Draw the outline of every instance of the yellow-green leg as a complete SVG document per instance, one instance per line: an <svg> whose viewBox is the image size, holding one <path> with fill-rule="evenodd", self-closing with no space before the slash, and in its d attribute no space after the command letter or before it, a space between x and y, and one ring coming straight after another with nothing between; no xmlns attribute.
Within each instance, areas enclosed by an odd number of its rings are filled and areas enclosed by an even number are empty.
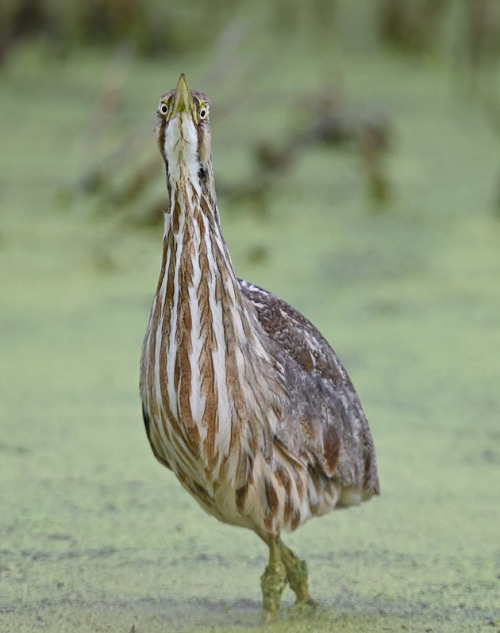
<svg viewBox="0 0 500 633"><path fill-rule="evenodd" d="M297 603L308 604L313 605L314 603L310 596L308 588L308 578L307 565L305 561L299 559L290 548L280 541L281 559L286 569L286 579L296 596Z"/></svg>
<svg viewBox="0 0 500 633"><path fill-rule="evenodd" d="M279 608L282 593L286 586L287 578L287 571L281 557L282 551L279 540L271 537L268 541L270 555L269 556L269 562L261 578L261 584L263 596L263 609L262 618L264 625L276 619Z"/></svg>

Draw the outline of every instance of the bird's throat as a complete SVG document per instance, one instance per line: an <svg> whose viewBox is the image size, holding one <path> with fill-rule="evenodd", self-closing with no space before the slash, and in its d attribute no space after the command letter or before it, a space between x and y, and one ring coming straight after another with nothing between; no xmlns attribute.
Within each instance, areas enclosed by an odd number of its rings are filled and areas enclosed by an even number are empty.
<svg viewBox="0 0 500 633"><path fill-rule="evenodd" d="M163 138L163 147L161 148L166 164L167 186L169 190L173 190L177 187L187 190L191 188L200 194L200 185L198 177L200 162L198 151L198 134L193 122L184 113L180 113L170 123L166 129Z"/></svg>

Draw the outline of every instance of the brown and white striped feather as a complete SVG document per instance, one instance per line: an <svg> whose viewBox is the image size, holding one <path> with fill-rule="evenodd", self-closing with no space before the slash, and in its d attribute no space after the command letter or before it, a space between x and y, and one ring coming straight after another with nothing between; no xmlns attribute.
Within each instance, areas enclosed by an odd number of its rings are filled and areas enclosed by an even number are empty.
<svg viewBox="0 0 500 633"><path fill-rule="evenodd" d="M220 228L214 192L197 179L200 140L193 137L193 127L185 120L175 129L159 129L159 143L164 155L176 158L166 167L170 210L166 213L162 266L142 351L140 386L146 430L154 454L161 463L173 470L184 487L197 499L204 509L222 521L253 529L262 535L278 535L282 529L293 530L312 516L322 514L340 505L353 505L379 492L373 443L361 405L347 373L324 338L299 312L267 291L236 278ZM176 155L180 135L187 149Z"/></svg>

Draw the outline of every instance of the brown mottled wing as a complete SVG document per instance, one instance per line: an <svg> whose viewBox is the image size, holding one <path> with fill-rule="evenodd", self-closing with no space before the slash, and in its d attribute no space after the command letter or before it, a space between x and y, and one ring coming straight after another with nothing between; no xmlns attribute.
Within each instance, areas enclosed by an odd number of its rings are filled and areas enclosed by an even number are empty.
<svg viewBox="0 0 500 633"><path fill-rule="evenodd" d="M239 280L240 290L253 307L258 320L270 340L269 351L283 368L291 403L282 427L277 430L275 441L296 458L307 463L308 467L320 472L326 477L340 481L345 486L353 486L371 495L380 493L373 442L367 421L352 382L337 356L320 332L297 310L271 293L250 283Z"/></svg>

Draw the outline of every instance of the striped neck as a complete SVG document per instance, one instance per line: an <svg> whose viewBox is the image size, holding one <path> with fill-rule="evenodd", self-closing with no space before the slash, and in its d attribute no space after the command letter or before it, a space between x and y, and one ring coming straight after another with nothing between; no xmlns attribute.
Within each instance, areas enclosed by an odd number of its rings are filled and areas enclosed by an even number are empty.
<svg viewBox="0 0 500 633"><path fill-rule="evenodd" d="M185 117L180 117L179 123L168 128L164 136L164 151L167 187L169 198L169 211L165 216L165 226L163 246L164 278L171 282L172 296L165 294L164 303L171 301L170 309L174 312L171 323L175 321L186 347L196 351L191 360L195 363L199 348L214 345L219 349L237 344L252 338L252 329L245 310L229 253L221 232L216 197L212 163L210 154L202 164L200 160L200 138L191 122ZM182 321L191 327L180 328ZM191 333L191 342L185 340Z"/></svg>
<svg viewBox="0 0 500 633"><path fill-rule="evenodd" d="M143 348L141 390L147 410L161 423L152 429L150 439L159 452L157 457L172 468L182 480L182 472L190 471L194 481L205 487L225 480L236 489L245 485L252 469L253 455L257 452L265 459L272 459L272 429L276 428L282 405L282 388L277 382L275 361L267 354L270 344L257 319L253 306L241 293L220 227L209 148L207 144L209 128L195 130L191 122L180 116L159 128L158 139L165 163L169 206L166 214L161 271Z"/></svg>
<svg viewBox="0 0 500 633"><path fill-rule="evenodd" d="M263 437L256 420L251 422L256 413L248 411L248 402L265 407L266 397L261 394L265 387L258 379L266 375L265 367L269 365L269 358L262 344L255 317L248 309L240 292L229 254L221 233L217 210L209 193L202 188L193 186L181 172L179 180L170 182L170 206L165 218L162 267L152 313L151 330L156 330L155 365L158 369L155 387L156 397L167 418L180 421L186 444L192 453L201 451L215 481L222 467L228 470L227 475L235 482L244 481L248 470L246 458L226 464L230 446L240 432L251 434L253 439L269 451L269 438ZM241 431L243 419L247 423L246 430Z"/></svg>
<svg viewBox="0 0 500 633"><path fill-rule="evenodd" d="M218 212L215 199L206 188L183 177L182 172L179 180L169 183L170 202L169 211L165 216L165 226L163 244L163 255L164 269L161 274L166 282L172 284L172 297L164 296L164 304L171 300L171 309L178 312L177 327L181 325L182 320L191 327L179 334L184 337L191 331L191 347L195 350L197 341L204 345L219 333L225 336L218 341L219 348L235 339L248 339L253 337L252 328L245 310L229 253L221 232Z"/></svg>

